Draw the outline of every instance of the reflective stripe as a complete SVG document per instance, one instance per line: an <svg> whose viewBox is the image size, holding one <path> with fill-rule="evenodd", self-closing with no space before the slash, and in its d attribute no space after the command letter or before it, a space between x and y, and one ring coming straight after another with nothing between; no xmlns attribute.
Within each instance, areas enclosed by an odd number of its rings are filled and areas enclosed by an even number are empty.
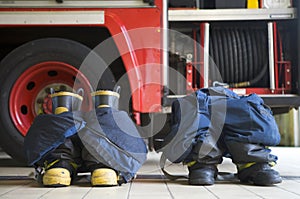
<svg viewBox="0 0 300 199"><path fill-rule="evenodd" d="M53 166L55 164L61 160L58 159L56 160L55 160L52 162L48 164L48 163L46 160L44 164L46 170Z"/></svg>
<svg viewBox="0 0 300 199"><path fill-rule="evenodd" d="M237 164L238 170L240 171L244 169L248 168L254 165L255 164L257 163L255 162L250 162L252 163L241 164Z"/></svg>
<svg viewBox="0 0 300 199"><path fill-rule="evenodd" d="M119 98L120 96L120 94L119 93L107 90L101 90L97 91L93 92L92 91L91 96L104 95L108 95L115 96Z"/></svg>
<svg viewBox="0 0 300 199"><path fill-rule="evenodd" d="M97 106L97 108L102 108L111 107L108 105L101 105Z"/></svg>
<svg viewBox="0 0 300 199"><path fill-rule="evenodd" d="M58 114L69 111L66 107L57 107L55 110L55 114Z"/></svg>
<svg viewBox="0 0 300 199"><path fill-rule="evenodd" d="M196 164L196 161L194 161L186 163L187 166L190 167Z"/></svg>
<svg viewBox="0 0 300 199"><path fill-rule="evenodd" d="M268 162L269 166L274 167L276 164L276 162L269 162L269 164Z"/></svg>
<svg viewBox="0 0 300 199"><path fill-rule="evenodd" d="M79 95L74 93L68 92L62 91L64 92L58 92L50 95L50 97L54 98L52 97L67 96L72 96L77 98L81 100L83 100L83 97Z"/></svg>

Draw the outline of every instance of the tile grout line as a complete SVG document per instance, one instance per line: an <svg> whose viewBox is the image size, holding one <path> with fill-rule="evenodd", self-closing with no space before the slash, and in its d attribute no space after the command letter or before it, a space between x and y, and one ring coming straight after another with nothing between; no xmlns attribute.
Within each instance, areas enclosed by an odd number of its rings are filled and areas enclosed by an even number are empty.
<svg viewBox="0 0 300 199"><path fill-rule="evenodd" d="M210 190L208 186L203 186L203 188L207 190L209 192L214 196L216 197L214 198L220 199L220 197L218 197L211 189Z"/></svg>
<svg viewBox="0 0 300 199"><path fill-rule="evenodd" d="M40 197L39 195L38 199L44 198L42 197L54 190L56 188L53 188L49 189L47 192L43 193Z"/></svg>
<svg viewBox="0 0 300 199"><path fill-rule="evenodd" d="M263 196L259 195L258 194L254 192L249 189L248 189L244 186L238 185L238 186L247 191L251 193L260 198L265 199Z"/></svg>
<svg viewBox="0 0 300 199"><path fill-rule="evenodd" d="M169 193L172 199L176 199L175 198L170 189L168 185L167 180L164 180L164 182Z"/></svg>
<svg viewBox="0 0 300 199"><path fill-rule="evenodd" d="M131 180L128 191L127 198L128 199L130 198L130 194L132 189L132 186L134 182L132 181Z"/></svg>
<svg viewBox="0 0 300 199"><path fill-rule="evenodd" d="M296 195L296 196L300 196L300 194L297 193L286 189L282 187L277 187L280 189L288 192ZM294 180L295 182L300 183L298 181Z"/></svg>
<svg viewBox="0 0 300 199"><path fill-rule="evenodd" d="M88 191L83 195L82 199L84 199L87 195L88 197L88 194L92 191L93 187L90 187Z"/></svg>
<svg viewBox="0 0 300 199"><path fill-rule="evenodd" d="M24 187L32 183L33 182L27 182L29 183L25 183L10 190L9 190L2 194L0 194L0 197L5 196L5 195L14 191L22 187Z"/></svg>

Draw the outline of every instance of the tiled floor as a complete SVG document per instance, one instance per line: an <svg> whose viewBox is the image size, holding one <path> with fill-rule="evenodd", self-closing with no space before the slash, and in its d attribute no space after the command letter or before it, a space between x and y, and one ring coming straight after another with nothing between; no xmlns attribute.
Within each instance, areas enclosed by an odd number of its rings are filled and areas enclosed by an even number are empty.
<svg viewBox="0 0 300 199"><path fill-rule="evenodd" d="M133 182L116 187L91 187L88 181L88 176L84 176L82 180L69 187L61 188L50 188L40 187L35 180L32 179L33 173L33 169L15 165L13 161L9 160L7 156L3 156L0 160L0 198L23 199L48 198L53 199L57 199L61 198L66 199L75 199L79 198L92 199L99 199L97 198L108 199L113 198L120 199L124 198L129 199L141 199L153 198L157 199L174 198L192 199L221 198L239 199L244 198L261 198L280 199L284 198L289 199L293 199L300 198L300 148L291 148L277 147L272 149L274 154L278 155L279 159L278 163L275 167L281 174L283 178L283 183L274 186L262 187L250 185L242 185L232 178L234 175L223 175L223 179L220 178L214 186L189 186L185 179L174 181L167 180L161 173L159 166L159 154L150 152L146 163L139 172L136 179ZM167 170L173 174L187 174L186 168L179 164L167 164ZM225 159L222 165L218 166L221 172L236 172L235 167L229 159Z"/></svg>

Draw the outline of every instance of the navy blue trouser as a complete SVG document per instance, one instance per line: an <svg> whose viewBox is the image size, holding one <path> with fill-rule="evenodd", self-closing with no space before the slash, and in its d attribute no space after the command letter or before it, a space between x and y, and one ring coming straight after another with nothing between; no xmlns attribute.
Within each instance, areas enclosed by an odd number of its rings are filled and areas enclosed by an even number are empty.
<svg viewBox="0 0 300 199"><path fill-rule="evenodd" d="M211 87L213 88L202 89L194 93L194 97L197 99L194 106L198 107L198 125L193 147L191 152L185 160L186 162L195 160L200 163L211 164L217 164L221 162L224 155L229 155L235 164L241 164L251 162L276 162L277 157L271 154L267 146L274 146L280 143L280 134L275 120L270 109L266 106L261 98L255 94L240 97L230 90L220 87ZM181 103L181 109L184 109L184 106L191 106L187 103ZM179 116L182 118L187 118L191 116L187 114Z"/></svg>

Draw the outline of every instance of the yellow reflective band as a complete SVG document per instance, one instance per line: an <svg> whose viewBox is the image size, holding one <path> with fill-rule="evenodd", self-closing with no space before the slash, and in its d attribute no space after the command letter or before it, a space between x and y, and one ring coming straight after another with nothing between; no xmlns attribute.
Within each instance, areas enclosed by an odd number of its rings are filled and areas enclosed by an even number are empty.
<svg viewBox="0 0 300 199"><path fill-rule="evenodd" d="M190 162L186 163L187 166L190 167L196 164L198 162L195 161Z"/></svg>
<svg viewBox="0 0 300 199"><path fill-rule="evenodd" d="M274 167L276 164L276 162L269 162L269 164L268 162L269 166Z"/></svg>
<svg viewBox="0 0 300 199"><path fill-rule="evenodd" d="M97 108L101 108L110 107L109 105L101 105L97 106Z"/></svg>
<svg viewBox="0 0 300 199"><path fill-rule="evenodd" d="M78 168L78 165L74 162L72 162L70 163L73 168L76 169Z"/></svg>
<svg viewBox="0 0 300 199"><path fill-rule="evenodd" d="M77 94L70 92L62 91L64 92L58 92L50 95L51 98L55 97L64 96L72 96L77 98L81 100L83 100L83 97Z"/></svg>
<svg viewBox="0 0 300 199"><path fill-rule="evenodd" d="M93 92L92 91L91 96L104 95L108 95L115 96L119 98L120 96L120 94L119 93L107 90L101 90L97 91Z"/></svg>
<svg viewBox="0 0 300 199"><path fill-rule="evenodd" d="M57 107L55 110L55 114L58 114L69 111L66 107Z"/></svg>
<svg viewBox="0 0 300 199"><path fill-rule="evenodd" d="M238 170L242 170L250 167L254 165L255 164L257 163L255 162L250 162L252 163L240 164L237 165L238 169Z"/></svg>
<svg viewBox="0 0 300 199"><path fill-rule="evenodd" d="M45 166L45 168L46 170L51 167L55 164L61 160L58 159L56 160L55 160L49 164L48 163L46 160L44 164Z"/></svg>

